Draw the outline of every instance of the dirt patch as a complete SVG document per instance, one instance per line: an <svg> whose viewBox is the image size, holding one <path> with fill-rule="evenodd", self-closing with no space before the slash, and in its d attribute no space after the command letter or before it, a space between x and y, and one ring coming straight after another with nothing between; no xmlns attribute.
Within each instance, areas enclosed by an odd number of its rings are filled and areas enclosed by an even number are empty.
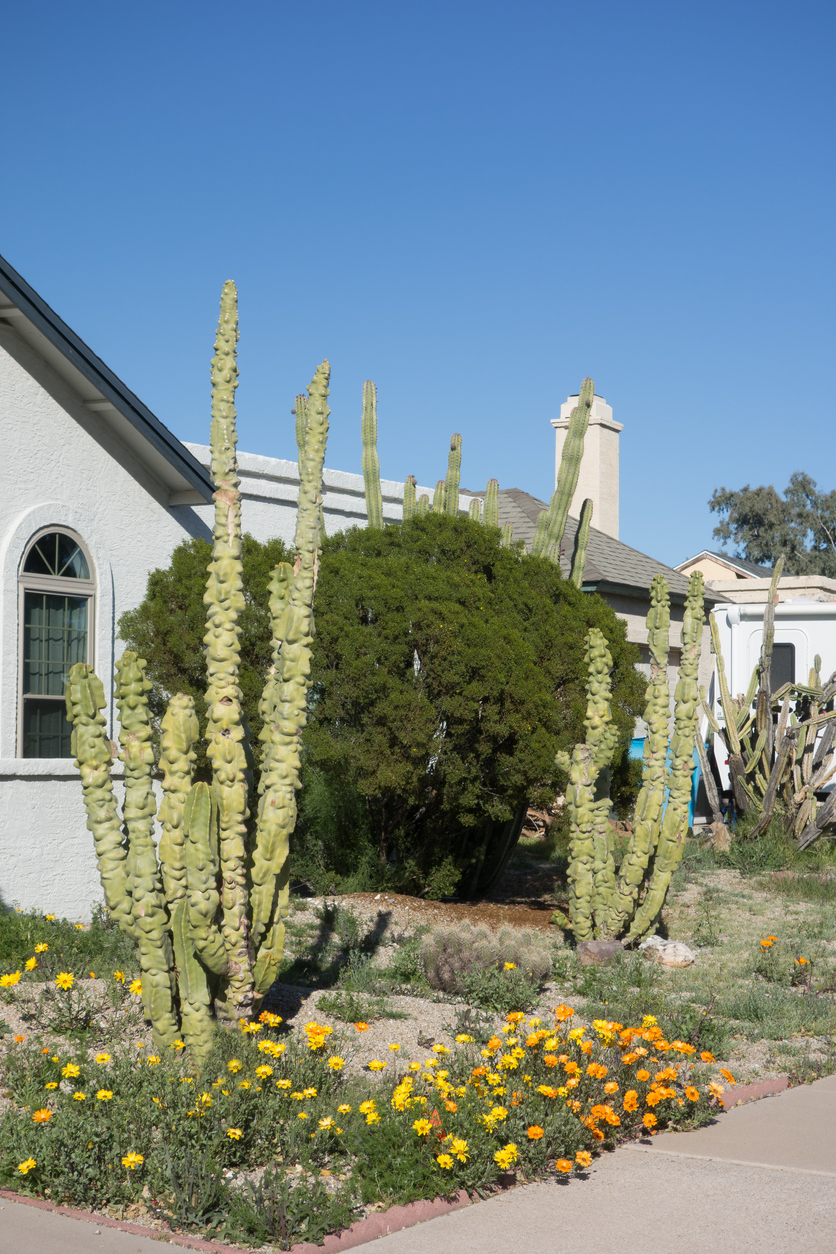
<svg viewBox="0 0 836 1254"><path fill-rule="evenodd" d="M358 893L339 897L340 903L353 907L357 914L365 918L375 917L380 913L390 915L386 930L403 930L424 925L435 926L452 926L465 921L475 926L484 925L495 931L505 927L548 931L559 939L560 931L550 922L557 903L538 900L522 903L518 901L488 900L469 902L453 902L433 901L397 894Z"/></svg>

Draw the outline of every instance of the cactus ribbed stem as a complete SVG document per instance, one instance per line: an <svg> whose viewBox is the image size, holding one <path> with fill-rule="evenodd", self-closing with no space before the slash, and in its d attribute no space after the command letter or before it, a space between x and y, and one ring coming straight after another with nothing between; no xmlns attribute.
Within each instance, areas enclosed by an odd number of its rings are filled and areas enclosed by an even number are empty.
<svg viewBox="0 0 836 1254"><path fill-rule="evenodd" d="M379 463L377 448L377 396L375 383L366 380L363 387L363 410L361 427L362 439L362 467L365 485L366 507L369 529L383 529L383 513Z"/></svg>
<svg viewBox="0 0 836 1254"><path fill-rule="evenodd" d="M483 519L483 526L499 528L498 505L498 497L499 487L497 479L490 479L487 484L485 496Z"/></svg>
<svg viewBox="0 0 836 1254"><path fill-rule="evenodd" d="M582 586L583 576L586 560L586 555L593 511L593 501L587 497L583 503L576 533L571 566L570 579L579 590Z"/></svg>
<svg viewBox="0 0 836 1254"><path fill-rule="evenodd" d="M301 474L301 464L305 454L307 419L307 395L303 393L296 396L294 410L292 411L295 416L295 434L298 456L298 464Z"/></svg>
<svg viewBox="0 0 836 1254"><path fill-rule="evenodd" d="M477 523L481 523L482 513L482 503L479 497L473 497L470 502L469 509L469 517Z"/></svg>
<svg viewBox="0 0 836 1254"><path fill-rule="evenodd" d="M436 484L433 497L432 509L434 513L442 513L446 512L446 480L439 479Z"/></svg>
<svg viewBox="0 0 836 1254"><path fill-rule="evenodd" d="M704 589L702 573L694 571L689 580L682 630L681 661L675 695L674 727L670 743L671 762L668 777L668 800L661 826L652 875L645 897L637 911L628 935L631 940L640 939L653 926L663 906L673 872L681 861L688 829L691 789L694 766L694 741L698 718L698 677L704 615Z"/></svg>
<svg viewBox="0 0 836 1254"><path fill-rule="evenodd" d="M199 726L193 697L177 693L170 701L161 722L160 765L163 774L161 803L158 817L162 828L158 851L166 899L170 909L187 894L183 816L187 797L192 786L193 769L196 758L194 747L199 735Z"/></svg>
<svg viewBox="0 0 836 1254"><path fill-rule="evenodd" d="M403 522L408 522L414 517L417 511L416 488L417 482L415 476L409 475L406 479L404 487L403 506L403 511L402 516Z"/></svg>
<svg viewBox="0 0 836 1254"><path fill-rule="evenodd" d="M106 701L102 683L87 663L76 663L70 670L65 694L67 718L74 724L71 744L81 778L88 828L93 836L98 867L109 914L123 933L131 938L135 936L132 907L131 884L128 877L122 827L118 812L111 776L113 760L102 714Z"/></svg>
<svg viewBox="0 0 836 1254"><path fill-rule="evenodd" d="M252 951L249 936L247 874L249 799L252 780L239 682L240 636L238 617L244 606L241 558L241 502L236 451L237 437L234 395L237 384L237 295L232 282L224 284L212 369L212 420L210 432L215 508L213 555L203 602L207 608L206 654L207 664L207 754L212 764L220 811L220 853L222 884L222 927L229 965L228 1006L233 1017L247 1017L253 1008Z"/></svg>
<svg viewBox="0 0 836 1254"><path fill-rule="evenodd" d="M461 466L461 457L462 437L459 433L452 435L448 459L448 467L445 485L444 503L447 516L457 517L459 509L459 490Z"/></svg>
<svg viewBox="0 0 836 1254"><path fill-rule="evenodd" d="M550 503L548 513L548 525L536 553L557 562L569 511L577 486L583 452L584 439L588 424L594 392L594 383L590 377L583 381L577 405L572 412L562 452L557 484Z"/></svg>
<svg viewBox="0 0 836 1254"><path fill-rule="evenodd" d="M428 494L422 494L417 501L416 514L420 516L428 514L430 510L430 504Z"/></svg>
<svg viewBox="0 0 836 1254"><path fill-rule="evenodd" d="M159 1048L168 1046L178 1037L178 1023L174 1010L175 983L173 973L174 961L169 932L169 919L162 891L162 883L153 835L156 807L151 778L154 762L147 698L151 685L145 678L145 662L128 650L116 665L116 695L120 718L120 756L125 766L125 795L123 815L128 834L127 869L131 879L133 920L141 970L142 995L146 1016L152 1023L155 1043Z"/></svg>
<svg viewBox="0 0 836 1254"><path fill-rule="evenodd" d="M507 548L511 546L513 542L513 525L511 522L507 522L502 525L500 544L502 548Z"/></svg>

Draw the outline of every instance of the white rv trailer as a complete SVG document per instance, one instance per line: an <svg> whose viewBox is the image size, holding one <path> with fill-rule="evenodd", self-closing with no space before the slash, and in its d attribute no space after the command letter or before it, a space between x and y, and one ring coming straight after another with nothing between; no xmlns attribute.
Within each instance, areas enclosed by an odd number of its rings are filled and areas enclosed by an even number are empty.
<svg viewBox="0 0 836 1254"><path fill-rule="evenodd" d="M772 663L772 691L776 690L788 681L807 685L816 654L821 657L821 677L826 682L836 669L836 601L817 601L802 598L780 602L775 607L775 628ZM717 625L729 691L733 697L746 693L754 669L759 661L763 635L764 601L741 603L719 603L713 609ZM723 790L731 788L726 750L720 737L714 736L714 752ZM715 666L708 695L715 716L720 724L724 722L719 697Z"/></svg>

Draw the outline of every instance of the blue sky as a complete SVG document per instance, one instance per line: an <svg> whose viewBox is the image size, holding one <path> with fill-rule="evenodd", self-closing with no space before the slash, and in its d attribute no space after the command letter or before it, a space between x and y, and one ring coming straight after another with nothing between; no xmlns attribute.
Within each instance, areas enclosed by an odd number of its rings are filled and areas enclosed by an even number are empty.
<svg viewBox="0 0 836 1254"><path fill-rule="evenodd" d="M807 470L828 491L836 485L834 456L834 9L823 3L653 3L427 0L419 6L385 0L316 0L229 5L148 0L141 6L29 0L4 10L3 124L0 128L0 251L179 437L207 440L208 367L222 281L236 279L240 302L239 445L248 451L295 458L291 405L323 356L332 362L330 467L359 471L361 388L366 377L378 383L381 472L432 484L444 471L450 433L463 434L463 484L480 488L489 476L547 498L553 486L553 416L589 373L621 423L621 539L672 564L714 543L707 501L714 487L787 482L793 469Z"/></svg>

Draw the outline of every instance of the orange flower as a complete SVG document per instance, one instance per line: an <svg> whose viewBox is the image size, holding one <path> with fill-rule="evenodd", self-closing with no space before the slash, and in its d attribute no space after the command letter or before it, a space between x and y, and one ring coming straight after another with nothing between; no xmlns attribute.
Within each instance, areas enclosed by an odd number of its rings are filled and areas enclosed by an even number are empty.
<svg viewBox="0 0 836 1254"><path fill-rule="evenodd" d="M614 1094L618 1092L619 1086L616 1082L610 1080L604 1087L604 1092L610 1095Z"/></svg>
<svg viewBox="0 0 836 1254"><path fill-rule="evenodd" d="M580 1151L576 1153L575 1160L578 1165L583 1168L587 1168L591 1165L592 1157L587 1151Z"/></svg>
<svg viewBox="0 0 836 1254"><path fill-rule="evenodd" d="M651 1113L646 1113L643 1117L642 1121L645 1127L650 1129L656 1126L657 1120L655 1116Z"/></svg>
<svg viewBox="0 0 836 1254"><path fill-rule="evenodd" d="M636 1072L636 1078L642 1082L647 1082L650 1078L650 1073L646 1069L642 1069Z"/></svg>
<svg viewBox="0 0 836 1254"><path fill-rule="evenodd" d="M53 1117L53 1112L45 1107L34 1112L32 1116L33 1121L41 1123L47 1122Z"/></svg>
<svg viewBox="0 0 836 1254"><path fill-rule="evenodd" d="M562 1004L555 1009L554 1013L556 1019L560 1022L566 1021L574 1015L575 1011L569 1006Z"/></svg>
<svg viewBox="0 0 836 1254"><path fill-rule="evenodd" d="M692 1086L685 1087L685 1095L690 1101L695 1102L699 1100L700 1095L698 1090Z"/></svg>
<svg viewBox="0 0 836 1254"><path fill-rule="evenodd" d="M544 1130L537 1125L533 1125L528 1128L527 1133L528 1139L533 1140L538 1140L542 1138L544 1134Z"/></svg>
<svg viewBox="0 0 836 1254"><path fill-rule="evenodd" d="M557 1170L563 1173L567 1173L571 1172L573 1165L570 1159L557 1159L555 1165Z"/></svg>
<svg viewBox="0 0 836 1254"><path fill-rule="evenodd" d="M715 1061L714 1055L707 1051L701 1051L700 1057L703 1062L710 1063Z"/></svg>
<svg viewBox="0 0 836 1254"><path fill-rule="evenodd" d="M369 1029L369 1025L361 1020L353 1025L358 1032L363 1032Z"/></svg>
<svg viewBox="0 0 836 1254"><path fill-rule="evenodd" d="M732 1085L736 1085L736 1080L728 1070L721 1068L719 1073Z"/></svg>
<svg viewBox="0 0 836 1254"><path fill-rule="evenodd" d="M603 1065L596 1063L590 1063L586 1069L586 1074L597 1079L603 1079L608 1073L608 1069Z"/></svg>
<svg viewBox="0 0 836 1254"><path fill-rule="evenodd" d="M632 1112L636 1110L638 1105L638 1096L636 1090L629 1090L624 1094L623 1107L626 1112Z"/></svg>
<svg viewBox="0 0 836 1254"><path fill-rule="evenodd" d="M591 1053L592 1049L592 1041L583 1041L580 1046L581 1052L587 1054Z"/></svg>

